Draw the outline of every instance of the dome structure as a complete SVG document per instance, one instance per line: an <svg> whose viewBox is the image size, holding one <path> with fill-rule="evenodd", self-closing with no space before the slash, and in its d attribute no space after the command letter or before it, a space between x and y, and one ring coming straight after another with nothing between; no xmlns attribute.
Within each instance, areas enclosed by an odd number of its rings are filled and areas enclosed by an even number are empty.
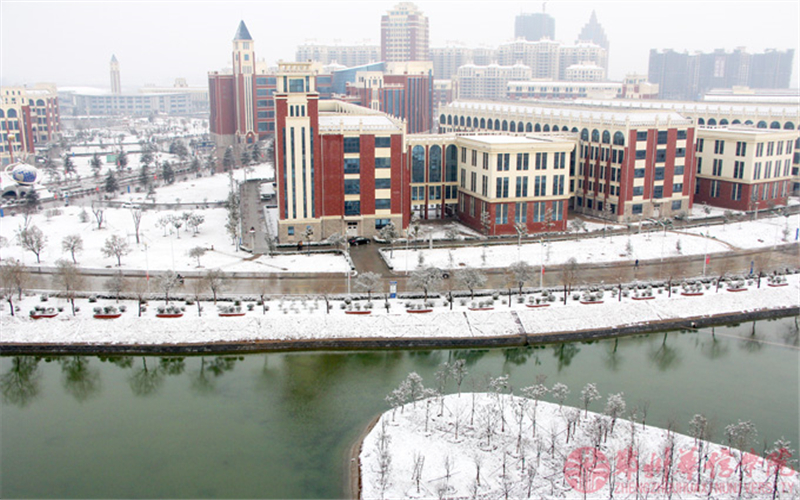
<svg viewBox="0 0 800 500"><path fill-rule="evenodd" d="M34 166L24 163L19 162L8 165L5 170L5 174L12 179L15 183L26 186L30 186L36 183L39 178L39 170Z"/></svg>

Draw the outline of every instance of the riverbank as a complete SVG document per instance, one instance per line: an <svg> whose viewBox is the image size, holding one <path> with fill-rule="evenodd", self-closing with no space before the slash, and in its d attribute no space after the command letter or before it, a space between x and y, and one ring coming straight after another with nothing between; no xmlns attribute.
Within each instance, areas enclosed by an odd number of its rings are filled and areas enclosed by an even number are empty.
<svg viewBox="0 0 800 500"><path fill-rule="evenodd" d="M438 302L430 313L410 314L402 302L391 300L387 311L380 302L367 314L347 314L346 310L333 308L326 314L323 300L274 304L269 312L256 308L234 317L222 317L217 313L198 314L195 306L184 306L180 318L159 318L158 308L138 318L131 304L117 319L99 320L88 314L70 315L68 308L53 318L35 320L23 315L12 317L5 310L0 317L3 334L0 353L213 353L257 351L504 346L514 346L599 338L684 328L695 328L800 314L800 275L787 275L784 286L772 287L763 279L759 289L756 283L743 284L740 292L732 282L717 289L710 285L690 295L677 291L645 291L614 297L609 292L601 299L586 304L581 296L564 304L559 300L536 303L496 300L483 310L475 310L471 303L454 304L452 310ZM35 297L27 297L20 306L20 310L40 304ZM82 310L91 309L92 304L85 304Z"/></svg>

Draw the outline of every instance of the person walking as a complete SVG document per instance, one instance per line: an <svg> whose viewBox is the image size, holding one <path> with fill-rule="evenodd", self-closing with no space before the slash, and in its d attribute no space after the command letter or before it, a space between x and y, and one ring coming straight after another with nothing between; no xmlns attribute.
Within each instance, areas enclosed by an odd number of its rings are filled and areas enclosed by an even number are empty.
<svg viewBox="0 0 800 500"><path fill-rule="evenodd" d="M635 261L634 268L637 269L639 268L639 261L637 258Z"/></svg>

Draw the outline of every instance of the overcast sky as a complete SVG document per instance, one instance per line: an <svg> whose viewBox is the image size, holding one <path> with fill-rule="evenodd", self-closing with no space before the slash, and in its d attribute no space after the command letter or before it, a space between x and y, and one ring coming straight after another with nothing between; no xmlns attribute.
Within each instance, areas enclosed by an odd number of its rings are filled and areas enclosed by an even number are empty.
<svg viewBox="0 0 800 500"><path fill-rule="evenodd" d="M293 60L297 45L312 39L322 43L368 41L379 45L380 17L397 2L377 1L260 1L256 2L182 1L24 1L0 0L0 84L9 85L54 82L61 86L83 85L109 88L109 62L113 53L120 61L122 88L132 91L145 84L171 85L177 77L186 78L191 85L207 85L207 72L230 66L231 41L240 20L244 20L255 42L256 56L273 65L278 59ZM717 48L729 50L742 46L755 53L768 48L795 49L792 85L798 86L800 43L800 1L653 1L649 0L602 2L550 0L545 10L556 19L556 39L572 43L594 8L610 42L610 79L619 80L628 72L646 73L650 48L710 51ZM430 21L431 47L455 40L472 46L495 45L512 39L516 13L542 11L542 1L416 1Z"/></svg>

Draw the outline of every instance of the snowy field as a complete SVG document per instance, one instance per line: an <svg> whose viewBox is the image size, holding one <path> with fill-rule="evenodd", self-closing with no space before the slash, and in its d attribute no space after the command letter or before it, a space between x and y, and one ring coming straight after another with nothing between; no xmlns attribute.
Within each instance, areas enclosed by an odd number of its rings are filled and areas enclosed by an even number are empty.
<svg viewBox="0 0 800 500"><path fill-rule="evenodd" d="M452 269L467 266L477 268L502 268L522 259L533 266L563 265L573 257L579 264L642 260L657 260L663 258L724 252L739 248L748 249L778 245L793 241L800 217L796 216L790 219L782 217L674 231L609 236L605 238L597 238L539 243L530 243L487 246L478 245L468 248L440 249L429 249L420 241L418 251L411 248L407 250L398 245L390 259L390 252L384 252L395 271L412 271L418 268L432 266L444 269Z"/></svg>
<svg viewBox="0 0 800 500"><path fill-rule="evenodd" d="M53 296L43 303L38 295L31 294L15 305L19 310L13 318L5 301L1 307L2 343L163 344L319 339L378 338L412 339L417 338L483 338L527 334L532 338L538 334L578 332L647 324L678 319L689 319L797 306L800 295L800 275L787 275L787 286L769 287L765 278L758 289L756 282L742 283L747 290L734 293L727 291L724 284L717 293L711 283L702 296L682 296L678 286L670 298L665 290L652 290L653 300L635 300L637 293L633 291L621 300L611 291L606 292L602 303L586 305L570 297L566 305L559 301L543 301L539 293L528 295L521 304L514 298L510 307L506 298L456 299L452 312L442 299L436 297L429 313L408 313L405 308L410 304L420 307L420 301L390 300L388 312L383 299L375 297L371 310L365 300L355 301L348 306L343 301L331 301L332 310L326 315L326 302L322 296L298 297L274 297L266 302L266 312L257 302L258 290L254 290L250 300L242 296L241 317L219 317L217 309L210 301L202 302L203 312L199 316L196 304L173 300L173 304L184 309L184 317L165 319L155 317L159 307L166 306L162 299L151 299L143 317L137 317L135 302L102 299L93 304L82 298L75 302L81 310L73 317L68 301ZM127 310L118 319L102 320L92 318L93 308L125 305ZM63 308L56 318L33 320L27 315L35 306ZM471 311L471 307L479 306L481 300L494 310ZM527 306L538 299L549 306L532 308ZM346 314L346 311L372 311L366 315ZM179 289L172 294L185 297L189 290ZM154 281L150 290L158 290Z"/></svg>
<svg viewBox="0 0 800 500"><path fill-rule="evenodd" d="M423 386L414 372L395 394L410 402L384 413L363 442L360 454L361 499L443 498L630 499L702 498L737 499L741 482L743 498L771 499L777 475L777 499L799 498L800 484L797 471L785 467L785 443L771 443L767 459L735 449L651 426L642 425L635 413L631 421L622 394L600 399L589 408L606 407L603 414L537 400L536 392L546 388L542 386L521 389L527 397L505 394L502 377L492 380L500 390L490 393L432 396ZM743 449L760 446L754 437L747 439L747 423L722 423ZM703 437L703 419L696 416L688 426L693 434ZM561 383L548 390L553 394Z"/></svg>

